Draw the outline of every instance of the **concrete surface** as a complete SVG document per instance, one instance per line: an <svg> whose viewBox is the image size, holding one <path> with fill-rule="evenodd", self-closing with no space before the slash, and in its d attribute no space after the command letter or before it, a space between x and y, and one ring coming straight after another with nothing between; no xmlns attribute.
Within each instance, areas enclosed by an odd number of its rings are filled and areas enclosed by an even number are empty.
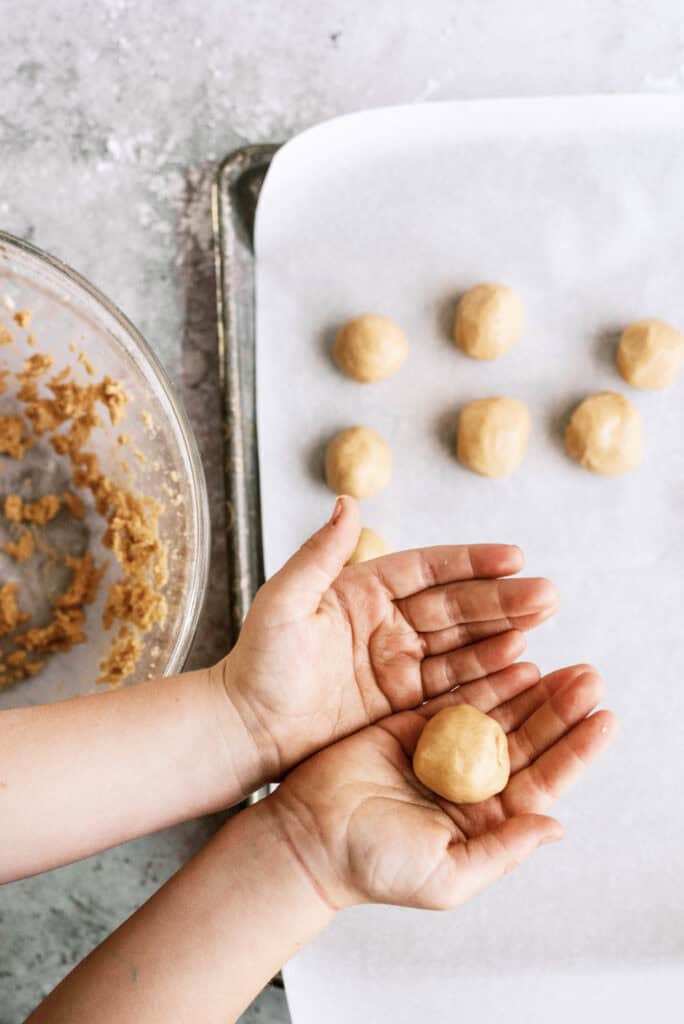
<svg viewBox="0 0 684 1024"><path fill-rule="evenodd" d="M319 120L368 106L463 97L683 89L684 83L684 14L677 0L648 5L632 0L423 0L422 4L400 0L252 0L240 2L177 0L98 0L0 0L0 226L58 255L96 283L131 317L161 356L186 403L199 439L210 485L215 533L210 599L192 655L192 665L206 664L225 650L225 556L221 538L221 495L213 279L208 190L215 162L243 142L280 140ZM76 962L149 896L217 826L214 820L175 828L50 874L4 888L0 893L0 1024L17 1024ZM288 1019L283 995L268 991L246 1012L245 1021L278 1024Z"/></svg>

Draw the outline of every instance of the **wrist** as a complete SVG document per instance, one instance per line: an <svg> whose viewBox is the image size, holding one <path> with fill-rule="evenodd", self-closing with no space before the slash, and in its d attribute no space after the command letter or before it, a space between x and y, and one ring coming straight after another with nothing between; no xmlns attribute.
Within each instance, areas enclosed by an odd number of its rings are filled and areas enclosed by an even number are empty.
<svg viewBox="0 0 684 1024"><path fill-rule="evenodd" d="M219 766L224 787L223 807L229 806L241 800L262 786L269 780L268 771L261 749L254 732L250 727L235 698L231 684L231 664L229 656L206 671L204 681L207 711L213 732L213 739L218 749L217 762Z"/></svg>
<svg viewBox="0 0 684 1024"><path fill-rule="evenodd" d="M270 817L281 838L283 848L288 850L291 857L320 901L327 907L331 914L365 901L355 890L348 877L349 868L344 824L340 821L335 807L324 808L322 817L319 809L315 810L292 789L287 780L278 789L259 805Z"/></svg>

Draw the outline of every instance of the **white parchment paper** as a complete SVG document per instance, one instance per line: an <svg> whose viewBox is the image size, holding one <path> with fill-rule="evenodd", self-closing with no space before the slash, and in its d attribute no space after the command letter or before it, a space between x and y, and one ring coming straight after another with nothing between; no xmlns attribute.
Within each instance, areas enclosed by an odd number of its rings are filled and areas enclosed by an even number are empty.
<svg viewBox="0 0 684 1024"><path fill-rule="evenodd" d="M665 393L638 392L626 386L613 366L617 332L631 319L656 315L684 327L684 101L670 96L445 103L368 112L329 122L298 136L277 154L262 191L257 218L258 420L266 568L270 575L329 513L333 501L322 480L322 450L332 433L352 424L378 428L393 448L396 470L387 490L364 504L364 520L397 548L444 542L513 541L525 548L528 572L552 576L564 602L557 618L529 638L528 655L545 670L582 660L595 662L607 677L608 701L623 720L619 743L557 809L568 837L462 909L444 915L375 907L346 912L287 968L286 979L294 1022L460 1020L472 1012L478 1021L555 1021L642 1020L647 1009L672 1013L684 983L684 769L684 380ZM647 459L638 473L618 479L600 479L576 467L563 453L562 428L570 408L586 394L604 388L624 392L642 409ZM500 394L517 396L530 406L534 428L526 461L509 481L488 481L461 468L451 453L457 410L469 399ZM518 287L527 307L527 328L520 346L494 364L469 361L449 341L455 301L468 286L493 279ZM398 377L367 387L345 379L330 362L330 343L338 322L364 311L391 315L405 327L412 348Z"/></svg>

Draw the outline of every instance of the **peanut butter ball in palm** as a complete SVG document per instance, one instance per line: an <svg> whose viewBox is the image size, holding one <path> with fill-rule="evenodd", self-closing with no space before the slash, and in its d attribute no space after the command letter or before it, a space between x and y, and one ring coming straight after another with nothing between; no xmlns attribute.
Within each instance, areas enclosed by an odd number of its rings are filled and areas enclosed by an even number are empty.
<svg viewBox="0 0 684 1024"><path fill-rule="evenodd" d="M631 471L638 467L643 457L642 419L638 409L622 394L611 392L601 392L589 396L577 406L572 415L565 434L565 443L568 454L584 468L601 475L616 475Z"/></svg>
<svg viewBox="0 0 684 1024"><path fill-rule="evenodd" d="M456 442L456 451L459 461L468 468L484 476L499 478L509 476L522 461L526 452L530 429L530 417L526 406L519 400L507 397L495 397L475 400L464 406L459 414Z"/></svg>
<svg viewBox="0 0 684 1024"><path fill-rule="evenodd" d="M359 499L367 498L381 491L390 480L392 468L392 459L390 449L380 434L370 428L362 426L355 426L339 432L329 443L325 453L325 475L328 486L336 494L348 494Z"/></svg>
<svg viewBox="0 0 684 1024"><path fill-rule="evenodd" d="M455 342L462 351L470 357L482 360L494 360L506 353L517 343L522 334L524 323L524 312L521 298L515 290L502 284L486 283L471 288L461 299L457 308L453 336Z"/></svg>
<svg viewBox="0 0 684 1024"><path fill-rule="evenodd" d="M380 381L394 375L404 363L408 352L408 340L399 325L388 317L371 314L364 314L351 319L344 323L337 332L333 348L333 358L338 367L349 377L359 382L368 383Z"/></svg>
<svg viewBox="0 0 684 1024"><path fill-rule="evenodd" d="M419 738L413 757L413 770L420 782L435 793L454 803L469 804L481 802L502 791L507 784L511 772L507 739L503 730L496 720L467 704L460 704L442 710L427 722Z"/></svg>
<svg viewBox="0 0 684 1024"><path fill-rule="evenodd" d="M617 367L623 378L634 387L645 389L664 389L673 383L684 362L684 335L666 322L656 319L644 319L630 324L622 333L616 358Z"/></svg>

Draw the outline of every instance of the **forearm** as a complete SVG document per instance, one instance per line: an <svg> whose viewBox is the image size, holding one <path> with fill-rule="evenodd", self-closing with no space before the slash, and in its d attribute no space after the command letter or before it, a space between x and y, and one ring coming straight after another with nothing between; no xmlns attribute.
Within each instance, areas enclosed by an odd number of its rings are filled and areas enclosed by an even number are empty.
<svg viewBox="0 0 684 1024"><path fill-rule="evenodd" d="M257 754L244 726L227 699L217 668L43 706L0 712L0 818L3 840L0 844L0 882L43 871L168 825L231 805L262 782Z"/></svg>
<svg viewBox="0 0 684 1024"><path fill-rule="evenodd" d="M91 1024L118 1024L122 1020L145 1024L156 1024L160 1021L191 1021L195 1024L226 1024L235 1020L274 973L329 922L333 915L274 824L267 800L239 813L174 877L150 901L80 965L30 1017L30 1024Z"/></svg>

